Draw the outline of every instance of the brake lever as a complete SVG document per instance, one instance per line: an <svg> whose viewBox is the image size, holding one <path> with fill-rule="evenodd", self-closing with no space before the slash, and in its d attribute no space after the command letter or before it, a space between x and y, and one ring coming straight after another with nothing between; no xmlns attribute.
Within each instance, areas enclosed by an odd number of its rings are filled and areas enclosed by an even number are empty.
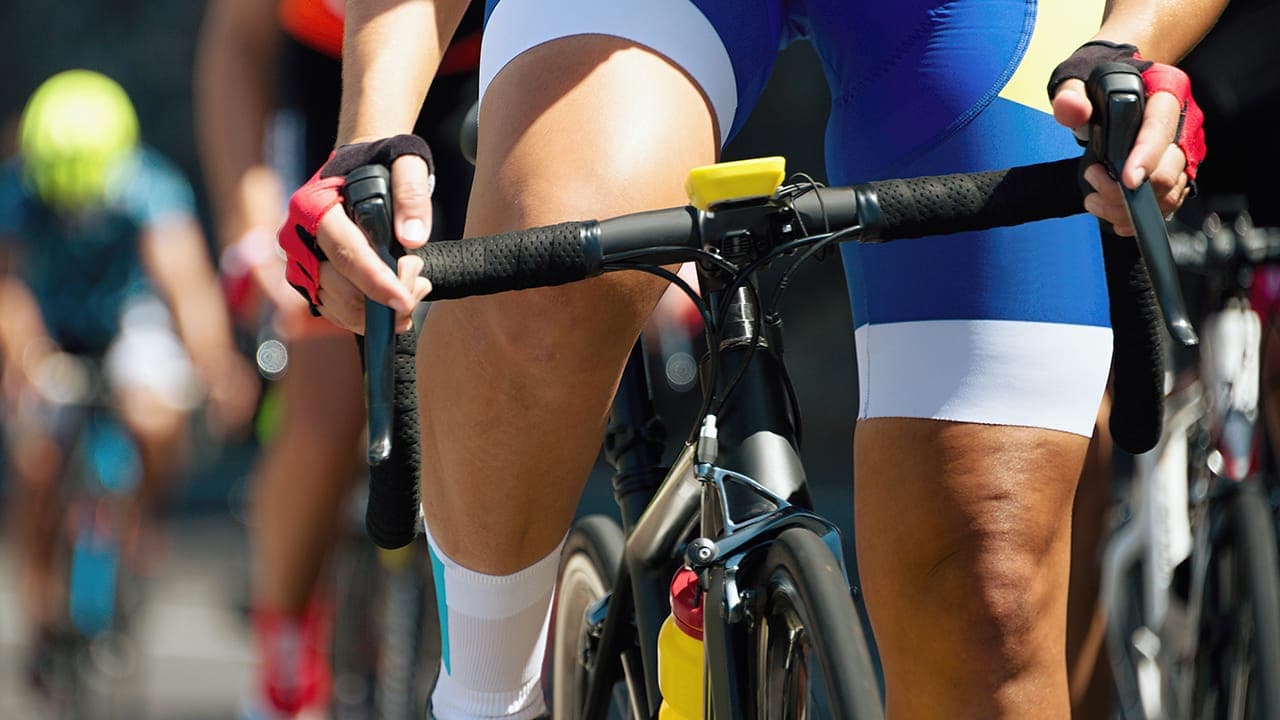
<svg viewBox="0 0 1280 720"><path fill-rule="evenodd" d="M367 410L368 447L367 460L370 466L381 465L391 456L392 442L394 385L395 311L371 299L365 299L365 332L363 345ZM347 174L343 191L345 208L348 214L362 230L377 254L394 272L398 256L403 254L402 248L394 240L392 228L392 211L389 170L380 165L365 165Z"/></svg>
<svg viewBox="0 0 1280 720"><path fill-rule="evenodd" d="M1134 67L1120 63L1105 63L1095 68L1086 83L1089 99L1094 109L1089 142L1090 149L1100 160L1112 178L1118 180L1142 124L1146 92L1142 77ZM1135 230L1137 243L1148 270L1167 330L1174 339L1188 347L1198 344L1198 339L1186 311L1170 246L1167 228L1149 180L1145 179L1137 189L1131 189L1120 183L1126 206Z"/></svg>

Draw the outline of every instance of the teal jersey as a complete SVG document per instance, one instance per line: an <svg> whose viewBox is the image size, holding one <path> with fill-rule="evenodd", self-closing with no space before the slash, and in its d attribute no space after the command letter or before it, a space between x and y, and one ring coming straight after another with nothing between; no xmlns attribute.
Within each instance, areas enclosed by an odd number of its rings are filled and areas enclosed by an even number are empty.
<svg viewBox="0 0 1280 720"><path fill-rule="evenodd" d="M161 227L167 220L194 217L195 205L193 190L177 167L154 150L142 147L124 160L112 183L110 195L103 207L75 214L57 214L27 189L21 179L21 157L0 167L0 243L15 262L14 273L27 283L37 300L50 336L66 350L88 354L100 354L118 333L121 310L129 299L152 290L140 257L139 239L144 229Z"/></svg>

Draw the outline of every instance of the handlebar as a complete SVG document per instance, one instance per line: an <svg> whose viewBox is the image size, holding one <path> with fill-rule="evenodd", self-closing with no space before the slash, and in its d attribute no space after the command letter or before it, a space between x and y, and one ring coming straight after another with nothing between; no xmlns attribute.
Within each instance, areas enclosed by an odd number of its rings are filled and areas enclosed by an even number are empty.
<svg viewBox="0 0 1280 720"><path fill-rule="evenodd" d="M365 334L361 344L365 378L368 431L369 497L366 512L366 528L379 547L393 549L409 545L416 533L420 458L414 354L416 349L416 333L395 334L395 311L367 298ZM381 165L368 165L347 174L344 189L344 208L363 231L382 260L395 271L397 256L404 253L393 234L389 170Z"/></svg>
<svg viewBox="0 0 1280 720"><path fill-rule="evenodd" d="M665 264L688 259L691 251L710 250L719 254L725 234L734 234L734 241L780 244L803 237L809 228L860 242L881 242L1015 225L1083 213L1079 160L1069 159L1003 170L872 182L846 187L789 186L771 196L725 201L702 212L690 206L648 211L600 221L579 221L452 241L435 241L415 251L424 261L423 275L432 281L431 301L566 284L603 274L624 254L629 262ZM1118 444L1133 453L1152 448L1160 434L1163 411L1163 363L1159 346L1160 298L1179 338L1186 342L1191 325L1186 322L1164 228L1149 184L1125 195L1141 237L1141 257L1134 244L1115 240L1104 244L1116 337L1116 378L1137 391L1116 392L1111 426ZM393 329L376 315L387 309L371 302L367 305L366 348L371 431L370 460L374 470L366 521L374 541L384 548L400 547L411 541L415 532L419 462L412 343L395 345L395 408L390 423L397 442L388 447L380 443L392 434L372 415L389 393L376 379L390 367L382 326ZM1093 137L1113 174L1121 168L1141 117L1142 92L1134 93L1130 68L1120 66L1089 78L1096 107L1117 115L1119 122L1095 123ZM381 199L358 195L389 218L367 228L361 219L359 201L347 205L388 263L395 262L383 249L400 247L390 240L390 194ZM357 195L352 181L365 179L365 167L347 176L348 197ZM1142 259L1147 260L1157 281L1154 294ZM1153 209L1160 222L1155 234L1148 217Z"/></svg>

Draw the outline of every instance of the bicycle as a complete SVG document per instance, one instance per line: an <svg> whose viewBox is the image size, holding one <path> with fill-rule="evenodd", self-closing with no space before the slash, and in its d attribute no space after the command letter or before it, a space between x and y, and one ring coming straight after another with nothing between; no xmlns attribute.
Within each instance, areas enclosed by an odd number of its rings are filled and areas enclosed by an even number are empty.
<svg viewBox="0 0 1280 720"><path fill-rule="evenodd" d="M1136 461L1131 518L1121 525L1106 555L1108 608L1123 620L1109 625L1111 651L1122 687L1122 697L1137 699L1121 709L1125 717L1268 718L1280 716L1280 561L1277 557L1276 511L1269 492L1275 481L1260 417L1259 374L1263 332L1272 319L1261 317L1249 298L1254 267L1280 259L1280 231L1254 228L1245 213L1229 225L1211 215L1200 232L1171 235L1173 255L1182 269L1203 277L1207 292L1196 379L1175 391L1165 434L1157 449ZM1130 603L1141 602L1141 607L1125 608L1125 587L1133 587ZM1143 573L1126 585L1125 573Z"/></svg>
<svg viewBox="0 0 1280 720"><path fill-rule="evenodd" d="M334 613L331 652L334 682L331 713L334 720L413 720L426 717L440 652L435 586L424 536L419 535L412 544L394 550L375 546L364 533L353 529L339 545L334 562Z"/></svg>
<svg viewBox="0 0 1280 720"><path fill-rule="evenodd" d="M587 222L576 222L457 241L429 243L421 252L434 301L572 282L616 270L639 270L662 276L695 297L688 285L661 266L695 260L706 300L699 300L710 349L703 366L704 398L697 425L670 469L660 467L662 433L653 421L641 351L634 349L612 412L606 447L616 468L614 486L623 528L597 516L574 525L562 555L549 650L552 710L557 718L652 717L674 697L658 654L659 628L669 615L668 585L676 568L684 566L698 578L692 592L702 611L703 663L685 683L706 683L696 705L678 708L679 716L876 718L882 715L880 695L853 599L835 526L811 510L799 456L800 413L782 361L782 322L776 308L795 268L843 240L875 242L984 228L1076 214L1080 204L1076 159L993 172L821 188L811 181L785 185L781 158L719 164L694 170L688 182L692 205ZM417 455L412 333L394 337L390 311L370 301L366 306L365 354L369 376L371 490L367 521L373 539L386 548L411 542L417 517ZM385 261L392 262L389 180L386 168L368 166L346 176L346 206ZM768 302L762 299L755 273L770 262L795 256ZM373 369L395 365L394 380Z"/></svg>
<svg viewBox="0 0 1280 720"><path fill-rule="evenodd" d="M58 351L47 356L34 370L35 387L45 411L44 416L65 454L56 501L60 510L55 553L66 592L65 606L59 609L60 627L38 647L33 679L43 688L59 717L111 717L128 711L121 704L129 697L123 682L136 672L136 652L130 634L130 622L140 603L140 585L133 575L126 553L130 533L138 531L138 516L131 499L141 476L141 459L131 437L114 415L103 370L97 360Z"/></svg>

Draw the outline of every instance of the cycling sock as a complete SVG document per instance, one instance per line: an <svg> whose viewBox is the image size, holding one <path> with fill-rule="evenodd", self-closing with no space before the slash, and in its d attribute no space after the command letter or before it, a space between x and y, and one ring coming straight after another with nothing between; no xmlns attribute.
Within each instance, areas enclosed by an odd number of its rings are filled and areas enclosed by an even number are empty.
<svg viewBox="0 0 1280 720"><path fill-rule="evenodd" d="M562 543L550 555L515 573L501 576L482 574L462 567L442 553L428 529L426 535L429 542L440 622L442 654L440 674L432 696L432 711L436 720L472 720L476 718L502 718L510 720L531 720L547 712L540 681L554 585Z"/></svg>

